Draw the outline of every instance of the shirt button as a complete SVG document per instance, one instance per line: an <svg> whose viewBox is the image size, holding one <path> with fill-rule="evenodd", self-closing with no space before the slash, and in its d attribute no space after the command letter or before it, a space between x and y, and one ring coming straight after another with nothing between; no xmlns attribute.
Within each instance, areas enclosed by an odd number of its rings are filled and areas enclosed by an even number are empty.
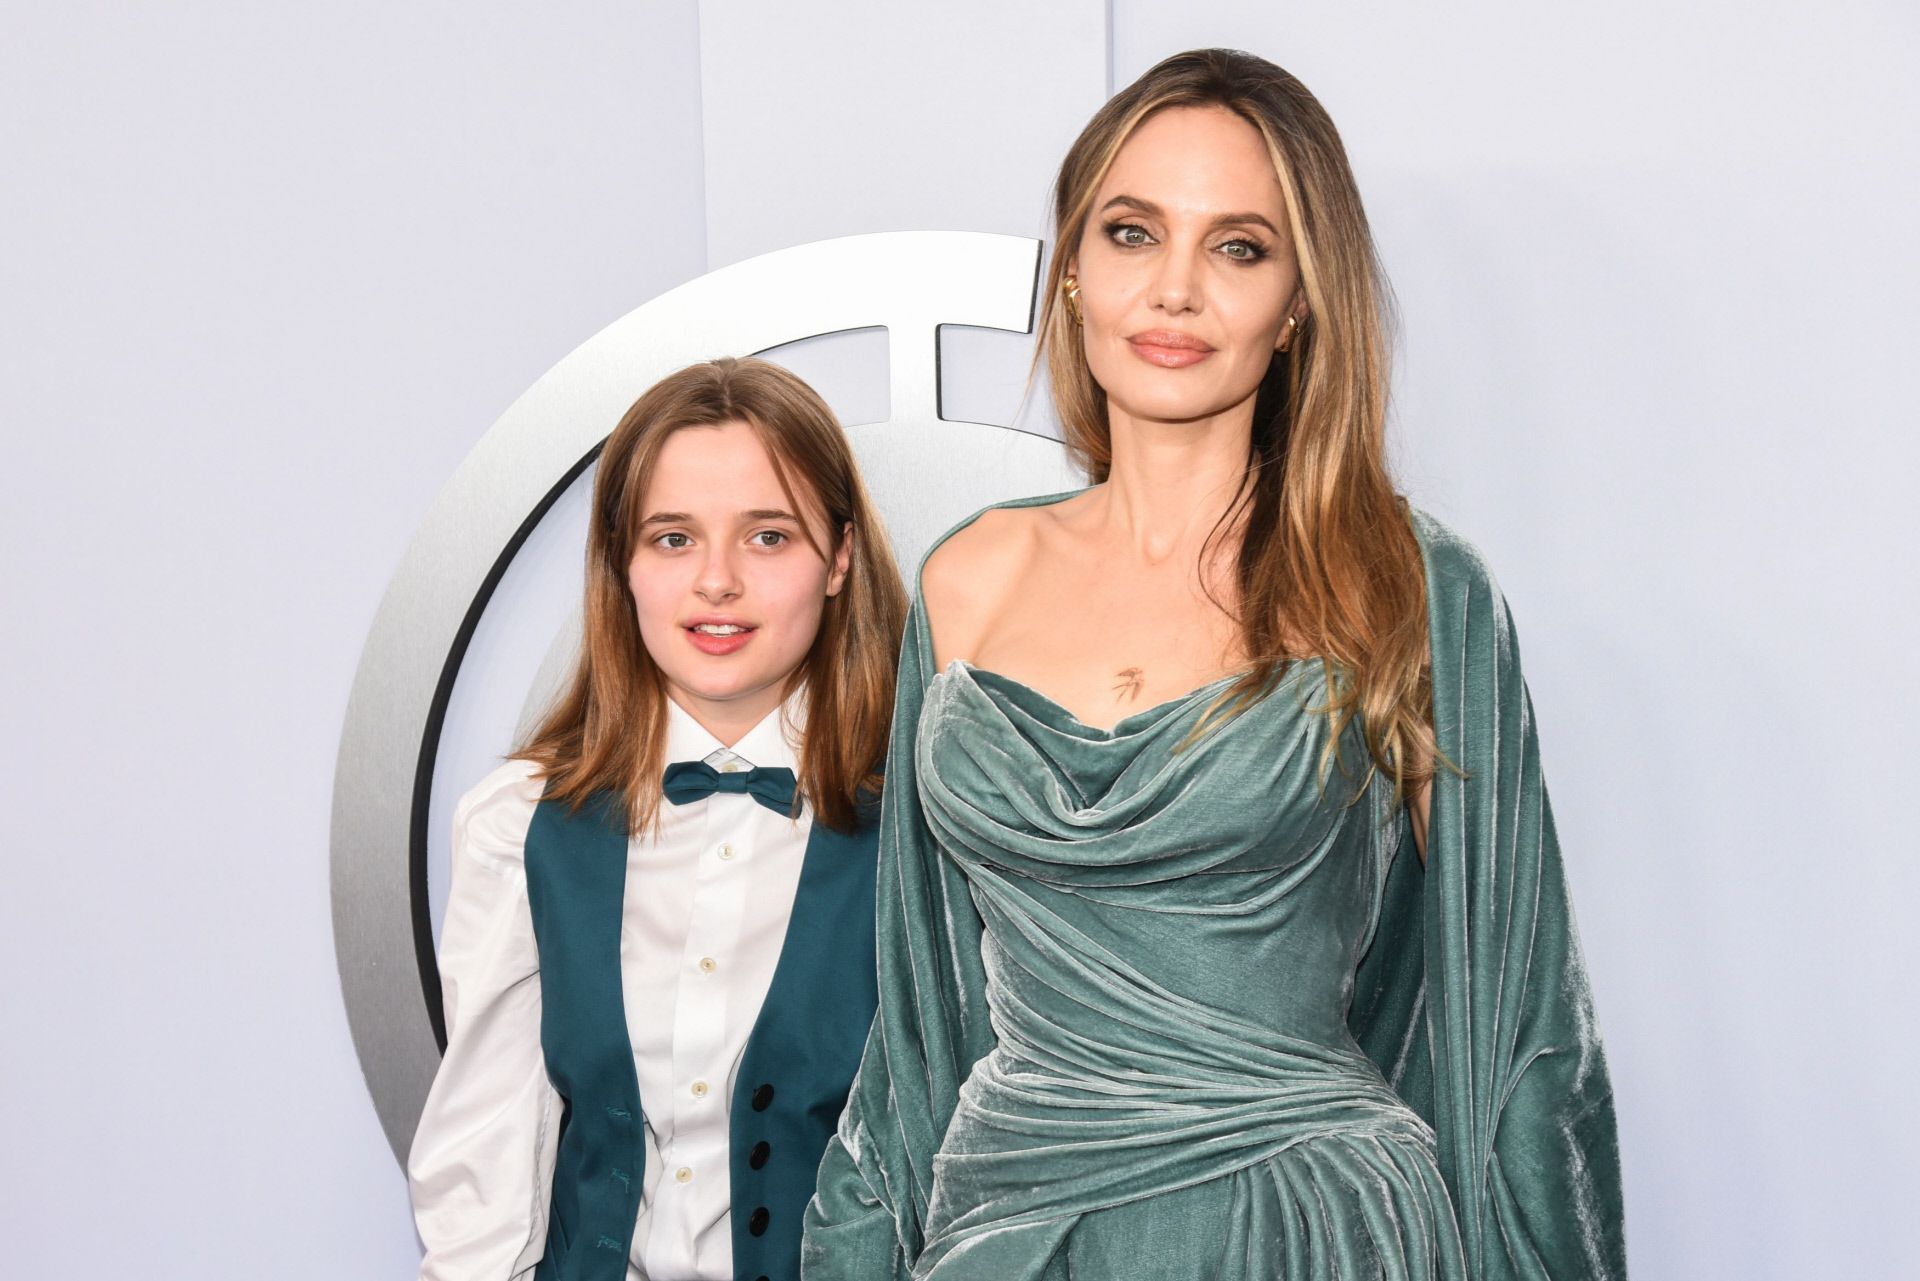
<svg viewBox="0 0 1920 1281"><path fill-rule="evenodd" d="M717 968L717 964L714 958L710 957L702 957L698 964L699 968L702 972L709 973L715 972Z"/></svg>
<svg viewBox="0 0 1920 1281"><path fill-rule="evenodd" d="M693 1175L693 1171L688 1167L683 1166L678 1169L675 1174L676 1180L681 1183L685 1183L690 1181Z"/></svg>
<svg viewBox="0 0 1920 1281"><path fill-rule="evenodd" d="M691 1090L692 1094L696 1097L706 1097L709 1088L707 1083L703 1080L698 1080L692 1083Z"/></svg>
<svg viewBox="0 0 1920 1281"><path fill-rule="evenodd" d="M729 860L733 858L735 854L735 848L729 843L724 843L719 848L718 853L720 858L724 860Z"/></svg>

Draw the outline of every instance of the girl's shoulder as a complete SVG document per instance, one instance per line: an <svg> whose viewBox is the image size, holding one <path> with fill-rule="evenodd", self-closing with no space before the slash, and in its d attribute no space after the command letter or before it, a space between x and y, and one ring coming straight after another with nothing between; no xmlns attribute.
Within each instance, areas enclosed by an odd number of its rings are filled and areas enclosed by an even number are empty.
<svg viewBox="0 0 1920 1281"><path fill-rule="evenodd" d="M454 855L496 865L522 862L526 835L547 783L537 763L514 757L494 769L461 796L455 807L453 825Z"/></svg>

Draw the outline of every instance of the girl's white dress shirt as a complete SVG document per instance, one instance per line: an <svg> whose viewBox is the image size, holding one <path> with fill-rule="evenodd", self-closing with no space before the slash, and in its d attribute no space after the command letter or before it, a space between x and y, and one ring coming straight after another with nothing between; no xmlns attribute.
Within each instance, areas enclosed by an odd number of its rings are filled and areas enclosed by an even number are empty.
<svg viewBox="0 0 1920 1281"><path fill-rule="evenodd" d="M791 820L743 794L719 793L681 806L662 801L659 835L629 841L621 948L623 996L645 1118L643 1191L627 1273L629 1281L730 1281L733 1274L729 1207L730 1107L739 1064L779 959L812 822L811 806ZM562 1104L547 1077L540 1039L540 976L524 873L524 841L545 784L528 761L510 759L463 796L455 810L449 896L438 949L449 1043L411 1146L408 1168L416 1225L426 1249L419 1281L502 1281L530 1276L543 1251ZM804 703L797 693L728 749L669 699L666 763L702 759L721 771L784 766L797 772Z"/></svg>

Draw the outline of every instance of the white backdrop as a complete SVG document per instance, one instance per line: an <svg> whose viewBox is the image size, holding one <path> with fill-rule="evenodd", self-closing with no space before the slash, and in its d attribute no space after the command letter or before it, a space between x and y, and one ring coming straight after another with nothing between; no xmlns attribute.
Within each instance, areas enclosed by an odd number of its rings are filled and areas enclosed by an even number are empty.
<svg viewBox="0 0 1920 1281"><path fill-rule="evenodd" d="M1082 0L1054 6L752 3L339 5L274 12L227 1L165 6L78 4L10 12L0 44L0 390L12 467L0 478L9 891L0 897L0 1116L10 1276L407 1277L418 1258L401 1180L367 1102L339 1003L328 920L326 828L333 756L353 664L386 580L436 490L497 414L561 355L630 307L716 265L824 235L924 225L1041 235L1051 166L1101 97L1168 52L1209 43L1252 48L1300 74L1340 121L1404 311L1395 449L1405 489L1485 549L1514 608L1619 1103L1633 1264L1638 1277L1871 1277L1913 1266L1903 1219L1920 1143L1903 1080L1920 949L1902 917L1920 893L1902 797L1914 713L1915 543L1899 496L1917 467L1915 325L1919 17L1901 5L1614 4L1590 19L1511 2L1451 9ZM477 777L516 712L514 674L552 632L483 630L449 716L436 805ZM561 507L503 584L495 610L537 618L564 605L579 570ZM950 333L949 396L988 422L1011 419L1020 344ZM871 338L786 352L851 417L873 417Z"/></svg>

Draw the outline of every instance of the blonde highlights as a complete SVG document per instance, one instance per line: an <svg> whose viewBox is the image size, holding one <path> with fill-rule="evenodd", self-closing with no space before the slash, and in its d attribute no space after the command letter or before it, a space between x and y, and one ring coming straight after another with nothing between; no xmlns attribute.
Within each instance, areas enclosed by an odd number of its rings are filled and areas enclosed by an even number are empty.
<svg viewBox="0 0 1920 1281"><path fill-rule="evenodd" d="M1393 303L1344 149L1330 116L1298 79L1265 59L1237 50L1203 49L1167 57L1102 106L1069 149L1053 186L1054 249L1044 290L1036 366L1045 359L1066 445L1094 483L1107 480L1114 456L1106 396L1086 361L1082 331L1063 306L1062 279L1078 253L1099 189L1122 146L1144 119L1178 107L1225 107L1253 126L1264 140L1283 192L1308 318L1270 363L1256 396L1244 483L1201 552L1204 565L1220 540L1237 537L1233 604L1249 666L1203 721L1238 714L1270 690L1293 660L1316 655L1325 661L1330 756L1336 759L1342 730L1358 716L1372 766L1393 777L1397 796L1408 796L1431 776L1434 761L1424 564L1405 503L1388 477L1384 455Z"/></svg>

